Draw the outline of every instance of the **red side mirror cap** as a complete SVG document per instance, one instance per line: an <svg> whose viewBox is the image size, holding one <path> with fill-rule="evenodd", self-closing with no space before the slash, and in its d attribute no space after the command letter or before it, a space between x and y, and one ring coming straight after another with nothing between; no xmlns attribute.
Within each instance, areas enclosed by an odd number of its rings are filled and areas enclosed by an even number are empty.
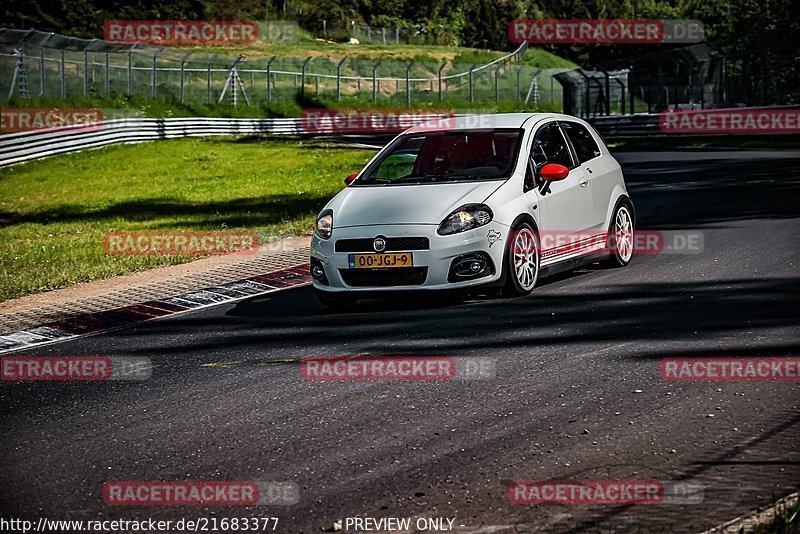
<svg viewBox="0 0 800 534"><path fill-rule="evenodd" d="M353 173L345 178L344 181L345 185L348 186L354 181L358 174L359 173Z"/></svg>
<svg viewBox="0 0 800 534"><path fill-rule="evenodd" d="M569 169L563 165L550 163L543 166L540 171L540 175L543 180L548 181L554 181L561 180L565 178L569 175Z"/></svg>

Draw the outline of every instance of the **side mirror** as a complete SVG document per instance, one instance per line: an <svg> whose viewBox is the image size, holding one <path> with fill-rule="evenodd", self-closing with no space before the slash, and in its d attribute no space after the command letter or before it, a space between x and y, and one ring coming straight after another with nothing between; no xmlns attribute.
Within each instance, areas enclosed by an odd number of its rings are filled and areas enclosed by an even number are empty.
<svg viewBox="0 0 800 534"><path fill-rule="evenodd" d="M543 181L556 181L561 180L565 178L569 175L569 169L563 165L550 163L543 166L540 171L540 175Z"/></svg>
<svg viewBox="0 0 800 534"><path fill-rule="evenodd" d="M344 181L345 185L348 186L354 181L358 174L359 173L353 173L345 178Z"/></svg>

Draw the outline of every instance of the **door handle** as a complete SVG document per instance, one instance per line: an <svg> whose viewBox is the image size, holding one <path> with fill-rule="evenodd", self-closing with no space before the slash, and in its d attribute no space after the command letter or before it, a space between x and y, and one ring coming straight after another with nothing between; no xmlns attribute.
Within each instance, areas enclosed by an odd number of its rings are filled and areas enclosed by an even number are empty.
<svg viewBox="0 0 800 534"><path fill-rule="evenodd" d="M579 185L582 187L587 187L588 183L588 181L586 178L582 178L579 182Z"/></svg>

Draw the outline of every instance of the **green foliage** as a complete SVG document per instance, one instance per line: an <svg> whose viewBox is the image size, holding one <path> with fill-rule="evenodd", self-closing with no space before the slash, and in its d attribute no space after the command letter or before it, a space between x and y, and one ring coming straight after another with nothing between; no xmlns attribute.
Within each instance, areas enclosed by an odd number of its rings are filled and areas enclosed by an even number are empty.
<svg viewBox="0 0 800 534"><path fill-rule="evenodd" d="M101 37L104 20L113 19L244 19L286 18L296 20L306 29L318 35L325 19L330 36L345 37L352 23L380 27L399 28L423 42L497 50L510 50L507 34L508 23L517 18L590 19L606 18L699 19L705 24L707 40L718 43L723 53L733 58L732 68L737 69L736 62L758 65L782 100L788 103L800 101L800 65L794 37L800 34L800 2L796 0L616 0L294 0L288 3L281 0L139 0L108 4L92 0L32 0L7 6L0 20L0 25L19 28L30 28L86 37ZM629 45L616 46L594 45L553 45L546 49L582 65L591 65L671 48L677 45Z"/></svg>

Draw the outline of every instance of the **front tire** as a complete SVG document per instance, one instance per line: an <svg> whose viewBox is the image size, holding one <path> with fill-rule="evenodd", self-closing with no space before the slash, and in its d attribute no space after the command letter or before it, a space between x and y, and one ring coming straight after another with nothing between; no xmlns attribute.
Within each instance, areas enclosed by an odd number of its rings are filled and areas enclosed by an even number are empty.
<svg viewBox="0 0 800 534"><path fill-rule="evenodd" d="M630 206L625 203L621 203L616 208L612 217L607 238L607 249L610 256L602 262L603 266L614 268L625 267L630 263L634 250L634 221L632 212Z"/></svg>
<svg viewBox="0 0 800 534"><path fill-rule="evenodd" d="M503 289L503 296L522 296L530 294L534 288L538 280L540 264L540 244L538 236L529 223L521 223L512 230L508 243L505 265L505 285Z"/></svg>

